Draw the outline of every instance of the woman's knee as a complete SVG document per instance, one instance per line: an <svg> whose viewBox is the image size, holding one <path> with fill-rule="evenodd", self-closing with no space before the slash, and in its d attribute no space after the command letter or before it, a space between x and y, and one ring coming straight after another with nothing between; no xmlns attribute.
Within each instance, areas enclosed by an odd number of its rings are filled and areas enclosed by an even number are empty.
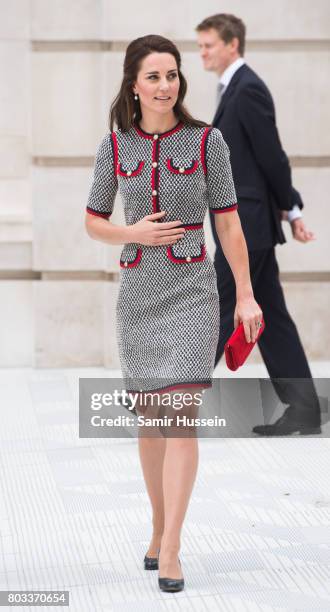
<svg viewBox="0 0 330 612"><path fill-rule="evenodd" d="M168 438L180 438L185 439L195 437L197 436L195 421L198 414L198 403L195 397L195 392L188 388L180 389L180 392L176 391L171 393L171 399L166 406L163 404L160 412L162 419L162 423L161 430L164 436Z"/></svg>

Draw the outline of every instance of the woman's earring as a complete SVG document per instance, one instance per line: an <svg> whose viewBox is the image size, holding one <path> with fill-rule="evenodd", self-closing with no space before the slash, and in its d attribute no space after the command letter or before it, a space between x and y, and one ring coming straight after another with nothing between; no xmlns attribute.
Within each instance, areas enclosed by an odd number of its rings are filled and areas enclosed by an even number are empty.
<svg viewBox="0 0 330 612"><path fill-rule="evenodd" d="M134 96L135 101L136 100L138 100L138 96L136 93Z"/></svg>

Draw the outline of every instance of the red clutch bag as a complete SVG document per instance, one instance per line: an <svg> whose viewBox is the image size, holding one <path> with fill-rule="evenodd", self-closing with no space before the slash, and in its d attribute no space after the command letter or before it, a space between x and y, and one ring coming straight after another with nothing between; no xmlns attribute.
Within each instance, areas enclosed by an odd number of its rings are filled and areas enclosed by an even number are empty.
<svg viewBox="0 0 330 612"><path fill-rule="evenodd" d="M264 320L262 318L262 325L259 330L257 340L254 342L248 343L245 338L243 323L240 323L227 342L225 346L225 353L226 363L229 369L233 371L237 370L245 361L263 332L265 328Z"/></svg>

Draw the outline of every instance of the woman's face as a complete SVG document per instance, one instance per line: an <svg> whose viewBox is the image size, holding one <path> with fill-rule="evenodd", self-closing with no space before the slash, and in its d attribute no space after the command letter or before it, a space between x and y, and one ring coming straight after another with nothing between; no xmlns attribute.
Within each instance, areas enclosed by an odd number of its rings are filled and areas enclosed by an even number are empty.
<svg viewBox="0 0 330 612"><path fill-rule="evenodd" d="M180 83L176 61L174 56L169 53L162 53L154 52L146 56L142 61L133 90L134 94L138 94L142 113L146 110L165 114L172 110L177 100L179 91Z"/></svg>

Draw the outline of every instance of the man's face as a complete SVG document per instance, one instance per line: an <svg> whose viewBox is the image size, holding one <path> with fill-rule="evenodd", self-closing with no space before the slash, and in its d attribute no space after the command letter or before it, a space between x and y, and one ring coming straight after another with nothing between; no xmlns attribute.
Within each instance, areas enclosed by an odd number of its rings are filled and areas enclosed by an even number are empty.
<svg viewBox="0 0 330 612"><path fill-rule="evenodd" d="M235 47L237 43L234 43L235 39L227 44L220 38L218 33L213 27L211 29L197 33L197 39L201 57L206 70L213 71L220 75L224 72L224 71L232 62L237 51L235 52Z"/></svg>

